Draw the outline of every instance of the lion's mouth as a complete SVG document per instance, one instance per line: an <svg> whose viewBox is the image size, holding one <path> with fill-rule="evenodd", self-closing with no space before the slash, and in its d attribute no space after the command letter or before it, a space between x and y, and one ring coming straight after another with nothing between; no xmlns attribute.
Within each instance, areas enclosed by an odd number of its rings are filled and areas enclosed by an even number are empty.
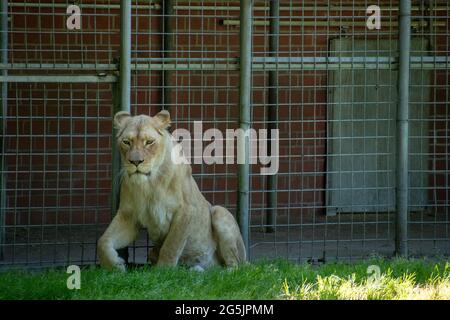
<svg viewBox="0 0 450 320"><path fill-rule="evenodd" d="M130 175L140 175L149 176L151 175L151 171L148 172L136 171Z"/></svg>

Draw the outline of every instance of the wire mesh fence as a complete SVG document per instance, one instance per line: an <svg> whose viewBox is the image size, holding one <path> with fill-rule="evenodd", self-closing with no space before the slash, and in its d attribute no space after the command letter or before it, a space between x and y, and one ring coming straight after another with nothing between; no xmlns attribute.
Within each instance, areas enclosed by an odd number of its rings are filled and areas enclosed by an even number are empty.
<svg viewBox="0 0 450 320"><path fill-rule="evenodd" d="M256 204L251 209L253 255L283 256L295 260L329 261L335 259L362 258L372 253L390 255L394 251L396 203L396 191L397 101L399 35L398 22L399 1L325 1L312 3L280 2L279 16L271 16L270 1L265 1L265 10L254 10L254 34L253 55L263 65L253 72L253 121L264 126L274 120L270 116L270 70L277 73L278 80L276 105L278 114L277 124L280 130L280 170L277 176L275 228L272 233L264 232L267 225L267 199L273 191L263 187L253 189L252 196ZM409 157L409 241L411 254L448 253L448 185L444 181L448 174L448 163L443 158L449 152L445 147L436 153L435 139L440 140L443 148L446 133L435 131L437 123L448 127L448 100L437 98L436 91L448 92L448 71L437 61L447 61L448 49L448 2L423 3L418 1L413 4L412 16ZM380 30L370 30L366 23L369 15L366 9L371 5L379 5L382 13ZM271 26L279 18L278 49L274 55L270 48ZM436 184L436 176L440 170L432 164L441 157L441 184ZM261 178L257 174L252 178L255 182Z"/></svg>
<svg viewBox="0 0 450 320"><path fill-rule="evenodd" d="M28 266L63 265L69 262L81 264L96 262L95 248L100 227L110 221L111 161L111 150L112 82L117 80L113 72L116 68L114 60L118 55L120 45L116 38L120 17L117 4L92 1L83 6L81 30L69 30L65 22L69 16L65 11L71 3L64 1L4 2L8 19L7 30L1 34L7 35L7 45L2 52L7 52L7 58L1 67L8 72L8 82L4 81L1 85L8 90L2 97L2 185L1 264L5 266L23 265ZM100 4L106 4L102 10L98 8Z"/></svg>
<svg viewBox="0 0 450 320"><path fill-rule="evenodd" d="M250 259L282 257L295 261L323 262L338 259L360 259L372 254L393 255L395 246L397 206L398 108L399 50L399 0L279 1L258 0L252 2L251 103L251 128L257 129L279 129L279 171L274 175L260 175L260 165L251 165L248 222ZM81 11L79 29L68 28L70 1L42 1L29 2L3 1L8 22L1 32L8 45L2 47L1 75L2 97L2 158L0 267L41 266L96 263L95 243L114 214L111 203L114 186L112 115L117 109L120 55L120 0L76 2ZM171 111L172 130L183 128L193 132L196 125L203 132L213 127L222 132L239 127L240 115L241 5L240 1L176 0L153 2L133 0L131 11L131 110L133 114L154 114L163 107ZM447 1L412 1L410 78L409 91L408 242L410 255L449 254L449 126L450 6ZM200 157L191 159L194 178L210 203L226 206L233 214L238 213L238 165L229 163L206 164ZM128 251L132 262L144 263L151 244L144 231ZM381 9L381 29L367 27L371 4ZM202 141L200 149L204 149L212 140L193 137Z"/></svg>

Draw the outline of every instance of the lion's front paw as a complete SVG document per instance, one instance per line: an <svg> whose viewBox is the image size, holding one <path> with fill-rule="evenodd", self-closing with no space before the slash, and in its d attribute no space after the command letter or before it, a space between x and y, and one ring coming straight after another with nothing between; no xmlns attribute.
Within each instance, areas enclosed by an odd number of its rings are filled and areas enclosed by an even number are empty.
<svg viewBox="0 0 450 320"><path fill-rule="evenodd" d="M199 265L194 265L196 266L193 266L188 270L198 272L203 272L205 271L203 267Z"/></svg>
<svg viewBox="0 0 450 320"><path fill-rule="evenodd" d="M104 243L99 243L98 248L98 253L100 265L105 268L110 270L114 270L125 271L126 269L126 264L124 259L119 256L117 252L106 245L102 244Z"/></svg>
<svg viewBox="0 0 450 320"><path fill-rule="evenodd" d="M120 257L117 257L114 262L111 269L123 272L127 271L126 270L126 264L124 259Z"/></svg>
<svg viewBox="0 0 450 320"><path fill-rule="evenodd" d="M110 259L100 259L100 265L105 268L109 270L126 271L126 267L125 260L118 256L116 258Z"/></svg>

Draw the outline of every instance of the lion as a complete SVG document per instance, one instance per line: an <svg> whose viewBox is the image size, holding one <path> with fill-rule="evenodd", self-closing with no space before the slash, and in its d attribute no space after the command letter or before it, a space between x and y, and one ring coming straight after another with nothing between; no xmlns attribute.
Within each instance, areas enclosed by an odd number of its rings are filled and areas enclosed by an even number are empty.
<svg viewBox="0 0 450 320"><path fill-rule="evenodd" d="M201 193L191 173L191 166L185 161L174 161L173 151L176 146L180 146L167 130L171 123L169 111L163 110L152 117L145 115L132 116L127 112L121 111L114 116L114 126L118 130L117 142L122 162L122 174L120 192L120 203L117 213L104 233L98 241L97 250L101 267L109 269L126 270L125 262L118 254L117 250L128 246L135 240L141 227L146 228L154 247L149 253L149 263L158 266L170 266L183 265L201 271L212 266L234 267L246 261L246 253L244 243L238 226L232 214L224 207L211 205ZM185 159L181 151L177 153L181 160Z"/></svg>

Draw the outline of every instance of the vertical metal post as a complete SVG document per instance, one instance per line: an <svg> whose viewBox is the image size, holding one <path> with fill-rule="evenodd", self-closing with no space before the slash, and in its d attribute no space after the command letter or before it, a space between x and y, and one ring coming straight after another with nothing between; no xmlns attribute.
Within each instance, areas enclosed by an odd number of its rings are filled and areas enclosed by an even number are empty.
<svg viewBox="0 0 450 320"><path fill-rule="evenodd" d="M0 170L1 170L0 175L0 259L3 259L3 245L5 242L5 228L4 230L5 223L6 193L6 181L4 173L5 163L4 142L3 138L0 142L1 157ZM8 0L0 0L0 39L1 37L0 46L0 62L5 65L8 63ZM7 98L8 90L8 85L6 81L1 84L1 107L0 112L1 124L0 122L2 136L5 137L6 133ZM1 70L0 76L7 77L7 69L5 68Z"/></svg>
<svg viewBox="0 0 450 320"><path fill-rule="evenodd" d="M250 108L251 98L251 76L252 54L252 16L253 0L241 0L240 5L240 74L239 97L239 122L240 128L246 133L245 138L240 144L238 138L238 154L243 155L242 163L239 164L238 175L238 204L237 219L240 227L247 253L249 253L249 202L250 170L250 150L249 132L251 120L251 112Z"/></svg>
<svg viewBox="0 0 450 320"><path fill-rule="evenodd" d="M399 21L399 60L398 83L398 94L397 123L397 172L396 181L397 185L396 196L396 208L397 212L396 219L396 255L408 256L408 236L407 232L408 222L408 153L409 125L408 121L409 117L409 92L410 70L410 54L411 32L411 0L400 0Z"/></svg>
<svg viewBox="0 0 450 320"><path fill-rule="evenodd" d="M172 57L173 45L174 39L172 23L173 19L174 9L174 5L173 0L163 0L163 22L162 20L163 28L163 64L167 64L170 60L168 58ZM167 109L170 113L170 107L172 104L172 70L163 70L163 84L162 105L162 109Z"/></svg>
<svg viewBox="0 0 450 320"><path fill-rule="evenodd" d="M120 72L119 83L113 84L113 115L119 111L126 111L130 112L131 82L131 0L121 0L121 37L120 60ZM114 215L118 208L119 201L120 179L119 173L120 171L120 157L116 141L116 132L113 128L112 147L112 188L111 211L112 215Z"/></svg>
<svg viewBox="0 0 450 320"><path fill-rule="evenodd" d="M269 139L267 149L269 154L271 154L271 141L272 137L271 132L272 129L277 129L278 125L278 70L269 71L268 77L269 86L268 95L268 131L269 129L268 137ZM272 0L270 3L270 18L269 45L269 57L278 57L279 43L279 31L280 27L279 14L279 0ZM266 232L273 232L276 221L277 195L276 189L277 189L277 175L269 175L267 178L267 186L268 194L267 201L266 224Z"/></svg>
<svg viewBox="0 0 450 320"><path fill-rule="evenodd" d="M131 82L131 6L131 0L121 0L121 39L120 62L120 79L121 101L121 110L130 112Z"/></svg>
<svg viewBox="0 0 450 320"><path fill-rule="evenodd" d="M120 36L121 40L120 57L120 72L119 83L113 84L113 112L114 114L119 111L131 111L131 26L131 0L121 0L120 5L121 13L121 31ZM112 189L111 214L114 215L119 207L120 195L120 170L121 162L116 140L116 130L113 128L112 147ZM128 248L119 250L119 255L126 261L128 261Z"/></svg>

